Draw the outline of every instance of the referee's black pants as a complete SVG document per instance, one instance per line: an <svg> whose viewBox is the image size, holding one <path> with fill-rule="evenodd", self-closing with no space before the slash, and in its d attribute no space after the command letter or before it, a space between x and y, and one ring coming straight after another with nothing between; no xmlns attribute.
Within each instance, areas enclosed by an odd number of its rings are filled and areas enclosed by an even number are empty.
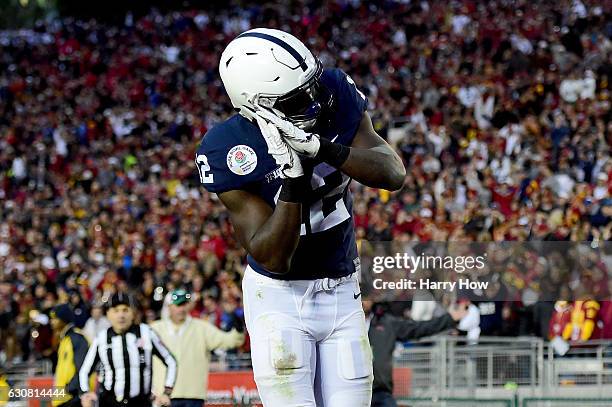
<svg viewBox="0 0 612 407"><path fill-rule="evenodd" d="M151 407L152 403L149 396L140 396L133 398L125 399L121 401L117 401L114 393L105 391L101 393L99 397L99 401L98 405L101 407Z"/></svg>
<svg viewBox="0 0 612 407"><path fill-rule="evenodd" d="M203 407L205 402L201 399L191 399L177 398L173 398L175 399L171 399L171 407Z"/></svg>
<svg viewBox="0 0 612 407"><path fill-rule="evenodd" d="M82 407L82 405L80 399L78 395L73 395L73 398L66 402L60 405L57 406L59 407Z"/></svg>

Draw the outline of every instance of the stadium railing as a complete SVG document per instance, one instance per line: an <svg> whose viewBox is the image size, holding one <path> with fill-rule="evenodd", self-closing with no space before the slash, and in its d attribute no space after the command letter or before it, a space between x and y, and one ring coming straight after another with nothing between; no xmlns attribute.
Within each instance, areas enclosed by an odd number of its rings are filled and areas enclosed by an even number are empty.
<svg viewBox="0 0 612 407"><path fill-rule="evenodd" d="M454 398L450 397L444 398L430 397L432 398L414 397L404 397L397 400L398 406L423 407L515 407L515 399L483 398Z"/></svg>
<svg viewBox="0 0 612 407"><path fill-rule="evenodd" d="M593 341L573 344L568 353L563 356L556 355L550 345L539 338L529 337L483 337L475 344L467 344L464 337L440 336L409 343L406 348L397 350L394 371L395 394L404 404L417 407L436 406L446 407L496 405L487 402L498 398L501 405L505 405L503 399L517 399L522 403L525 399L527 404L519 404L515 407L612 406L612 341ZM253 400L257 393L250 373L250 360L248 355L220 354L211 365L211 381L218 384L216 393L209 390L210 396L214 395L220 399L228 395L235 400L240 400L241 393ZM8 372L13 382L23 383L28 378L51 375L51 366L47 361L34 364L15 366ZM212 380L213 373L217 375L216 380ZM229 403L215 405L233 405Z"/></svg>
<svg viewBox="0 0 612 407"><path fill-rule="evenodd" d="M595 340L590 342L577 343L573 345L565 356L561 357L555 354L553 348L547 342L545 345L545 366L546 370L545 375L547 381L546 385L550 388L581 385L612 386L612 341Z"/></svg>
<svg viewBox="0 0 612 407"><path fill-rule="evenodd" d="M5 374L13 378L27 378L33 376L39 376L50 375L52 372L52 363L48 360L44 359L39 361L17 363L6 367L4 369Z"/></svg>
<svg viewBox="0 0 612 407"><path fill-rule="evenodd" d="M500 337L481 337L477 345L466 344L464 337L438 336L411 343L396 354L395 365L399 370L406 369L406 373L395 377L396 395L416 397L510 397L517 395L523 397L612 397L612 341L593 341L573 345L565 356L557 356L550 345L539 338L529 337L504 338Z"/></svg>
<svg viewBox="0 0 612 407"><path fill-rule="evenodd" d="M522 401L522 407L573 407L577 406L582 407L607 407L612 406L612 398L558 398L549 397L547 398L524 398Z"/></svg>
<svg viewBox="0 0 612 407"><path fill-rule="evenodd" d="M481 338L477 345L465 344L465 338L448 336L439 336L412 343L398 353L395 362L396 367L405 367L410 369L409 382L396 380L395 385L400 394L405 393L413 396L472 397L483 390L495 390L506 387L511 388L522 386L534 389L542 385L542 377L544 354L543 342L534 338ZM498 394L490 393L494 398Z"/></svg>

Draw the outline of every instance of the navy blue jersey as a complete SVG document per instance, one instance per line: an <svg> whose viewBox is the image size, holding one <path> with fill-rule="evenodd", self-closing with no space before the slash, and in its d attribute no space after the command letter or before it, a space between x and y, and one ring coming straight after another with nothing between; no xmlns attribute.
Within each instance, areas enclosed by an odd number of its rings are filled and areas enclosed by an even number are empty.
<svg viewBox="0 0 612 407"><path fill-rule="evenodd" d="M290 271L284 275L270 273L249 255L247 261L254 270L269 277L290 280L307 280L327 277L338 278L355 272L359 265L352 218L352 199L348 186L351 178L327 164L309 159L302 159L305 173L311 174L311 190L303 207L303 215L300 240L291 262ZM242 116L237 114L208 131L202 140L197 152L196 161L202 185L210 192L219 193L232 190L244 190L259 196L273 208L276 204L282 183L279 167L268 153L266 143L257 125ZM326 69L320 79L333 95L335 107L327 124L317 131L320 136L344 145L351 145L367 105L366 97L356 88L352 79L339 69Z"/></svg>

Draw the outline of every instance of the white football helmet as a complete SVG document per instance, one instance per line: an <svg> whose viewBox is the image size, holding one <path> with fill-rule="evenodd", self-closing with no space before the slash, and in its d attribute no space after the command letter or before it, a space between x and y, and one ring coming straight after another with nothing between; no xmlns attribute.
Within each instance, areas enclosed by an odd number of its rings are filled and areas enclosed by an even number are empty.
<svg viewBox="0 0 612 407"><path fill-rule="evenodd" d="M221 56L219 67L220 76L234 108L247 118L254 119L254 102L262 106L273 110L276 114L289 120L299 127L308 128L313 126L325 105L331 105L331 96L319 82L322 71L322 64L306 47L302 42L292 35L276 29L257 28L242 33L228 44Z"/></svg>

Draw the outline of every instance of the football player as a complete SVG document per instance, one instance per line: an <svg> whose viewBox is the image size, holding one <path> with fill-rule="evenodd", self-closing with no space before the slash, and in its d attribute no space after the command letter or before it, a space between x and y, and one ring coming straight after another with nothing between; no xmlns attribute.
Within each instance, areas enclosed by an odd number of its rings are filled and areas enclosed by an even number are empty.
<svg viewBox="0 0 612 407"><path fill-rule="evenodd" d="M318 59L294 36L279 30L258 28L243 33L229 43L220 58L220 76L237 114L208 131L198 148L196 160L201 183L207 190L216 194L228 210L238 239L248 252L248 265L242 282L247 328L251 336L252 360L255 379L263 404L267 407L312 406L357 407L370 405L372 378L372 362L357 276L360 270L352 218L352 198L348 187L351 179L371 187L397 190L403 185L405 170L400 158L374 130L367 109L367 99L347 74L338 69L324 69Z"/></svg>

